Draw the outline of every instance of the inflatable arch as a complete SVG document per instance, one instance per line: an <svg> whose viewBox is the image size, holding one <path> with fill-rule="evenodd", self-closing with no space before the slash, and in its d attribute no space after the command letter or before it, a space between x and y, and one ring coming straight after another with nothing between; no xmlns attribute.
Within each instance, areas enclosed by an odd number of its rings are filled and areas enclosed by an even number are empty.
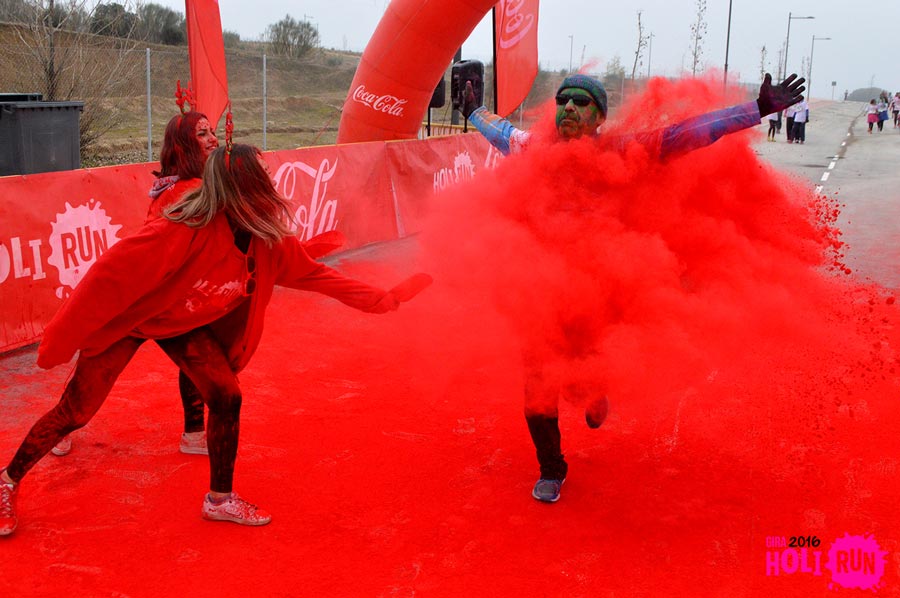
<svg viewBox="0 0 900 598"><path fill-rule="evenodd" d="M415 138L436 86L458 49L498 0L392 0L364 52L344 104L336 143Z"/></svg>

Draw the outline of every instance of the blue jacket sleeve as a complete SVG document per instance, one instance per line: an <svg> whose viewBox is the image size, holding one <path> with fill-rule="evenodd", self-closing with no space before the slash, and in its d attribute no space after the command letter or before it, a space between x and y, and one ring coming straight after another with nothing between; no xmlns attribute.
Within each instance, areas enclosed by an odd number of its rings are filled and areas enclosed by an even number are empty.
<svg viewBox="0 0 900 598"><path fill-rule="evenodd" d="M752 101L693 117L659 131L661 137L659 141L659 153L660 159L665 159L686 153L710 145L723 136L729 134L758 125L762 121L756 101Z"/></svg>
<svg viewBox="0 0 900 598"><path fill-rule="evenodd" d="M505 156L519 151L526 141L528 136L527 132L517 128L506 119L490 112L483 106L476 110L469 116L468 120L487 140L493 146Z"/></svg>

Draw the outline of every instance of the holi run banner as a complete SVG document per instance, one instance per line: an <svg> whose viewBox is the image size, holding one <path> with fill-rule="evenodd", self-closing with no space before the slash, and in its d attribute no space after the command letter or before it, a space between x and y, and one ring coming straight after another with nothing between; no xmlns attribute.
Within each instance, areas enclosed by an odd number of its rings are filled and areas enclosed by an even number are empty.
<svg viewBox="0 0 900 598"><path fill-rule="evenodd" d="M386 144L387 163L396 200L396 211L398 218L398 233L403 236L419 232L434 202L441 202L441 192L471 180L479 170L493 167L502 156L479 135L455 135L416 141L393 142Z"/></svg>
<svg viewBox="0 0 900 598"><path fill-rule="evenodd" d="M157 162L31 175L0 177L0 353L39 341L44 328L96 259L122 238L137 231L145 222L149 201L148 193ZM430 200L446 189L471 179L479 169L490 166L498 156L479 134L467 134L416 141L378 142L314 147L264 153L279 191L293 203L298 236L303 240L336 228L348 238L344 250L395 239L420 231Z"/></svg>

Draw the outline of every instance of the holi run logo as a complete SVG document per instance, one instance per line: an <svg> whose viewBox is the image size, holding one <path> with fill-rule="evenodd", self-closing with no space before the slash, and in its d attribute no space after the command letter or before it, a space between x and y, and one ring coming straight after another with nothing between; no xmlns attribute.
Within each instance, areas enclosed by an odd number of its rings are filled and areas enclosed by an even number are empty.
<svg viewBox="0 0 900 598"><path fill-rule="evenodd" d="M87 203L73 208L67 201L64 213L58 214L52 225L52 231L49 238L51 253L47 261L58 270L60 285L56 290L57 297L64 298L68 291L74 289L97 258L120 240L117 235L122 226L112 224L110 218L102 208L100 203L91 198Z"/></svg>
<svg viewBox="0 0 900 598"><path fill-rule="evenodd" d="M298 205L294 217L298 235L302 242L315 236L335 229L337 225L336 213L337 209L337 199L327 199L328 182L334 177L337 170L337 159L332 166L328 159L323 159L318 168L314 168L303 162L286 162L279 166L274 177L277 190L294 205ZM308 183L302 176L312 180L312 191L308 206L302 202L300 197L295 197L300 188L307 189Z"/></svg>
<svg viewBox="0 0 900 598"><path fill-rule="evenodd" d="M352 96L353 100L359 103L363 104L376 111L398 117L403 117L404 106L408 100L399 98L393 95L380 95L367 91L363 83L355 89Z"/></svg>
<svg viewBox="0 0 900 598"><path fill-rule="evenodd" d="M534 25L535 21L535 15L530 13L524 14L521 12L526 0L503 0L496 5L499 10L499 16L498 20L501 24L499 43L500 47L504 49L508 49L515 46L527 35Z"/></svg>
<svg viewBox="0 0 900 598"><path fill-rule="evenodd" d="M442 168L434 173L433 191L437 193L453 185L470 180L474 177L475 171L475 167L472 158L466 150L454 156L454 164L452 168Z"/></svg>
<svg viewBox="0 0 900 598"><path fill-rule="evenodd" d="M823 568L831 573L830 589L859 589L877 591L885 571L887 551L882 550L872 535L863 536L846 534L834 541L826 553L820 550L821 542L817 536L767 536L766 543L765 571L767 576L775 576L800 574L823 575Z"/></svg>

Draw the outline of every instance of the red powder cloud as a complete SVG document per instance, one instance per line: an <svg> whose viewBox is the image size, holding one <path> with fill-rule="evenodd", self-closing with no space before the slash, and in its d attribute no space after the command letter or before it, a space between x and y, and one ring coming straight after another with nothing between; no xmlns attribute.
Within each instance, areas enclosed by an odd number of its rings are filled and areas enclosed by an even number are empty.
<svg viewBox="0 0 900 598"><path fill-rule="evenodd" d="M509 320L524 345L544 362L548 374L574 390L568 398L577 401L583 394L606 392L616 402L670 408L686 393L745 397L748 403L767 404L778 396L794 418L816 424L861 402L895 408L884 396L896 394L896 357L891 337L898 312L884 289L854 282L841 265L837 202L814 194L807 183L780 172L757 158L750 145L759 131L735 133L707 147L661 163L639 142L621 143L622 136L652 129L743 100L722 95L720 82L697 80L670 82L658 79L621 109L599 138L556 143L549 115L535 130L537 141L524 153L508 157L495 169L441 197L444 207L421 237L433 272L446 283L476 295L489 295L498 312Z"/></svg>

